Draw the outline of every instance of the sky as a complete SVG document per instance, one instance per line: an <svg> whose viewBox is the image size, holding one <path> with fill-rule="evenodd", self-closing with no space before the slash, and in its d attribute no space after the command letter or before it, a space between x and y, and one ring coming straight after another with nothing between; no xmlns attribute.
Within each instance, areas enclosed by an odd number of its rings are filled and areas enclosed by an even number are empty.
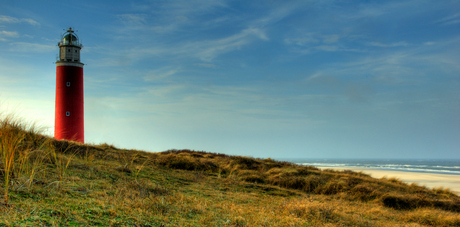
<svg viewBox="0 0 460 227"><path fill-rule="evenodd" d="M66 28L74 27L83 46L80 59L84 63L85 109L85 142L92 144L108 143L123 148L160 152L170 149L187 149L264 158L317 158L460 159L460 0L433 1L421 0L356 1L324 0L274 1L178 0L102 1L21 1L0 0L0 109L5 113L13 112L27 120L45 127L45 133L52 136L54 131L54 114L57 44Z"/></svg>

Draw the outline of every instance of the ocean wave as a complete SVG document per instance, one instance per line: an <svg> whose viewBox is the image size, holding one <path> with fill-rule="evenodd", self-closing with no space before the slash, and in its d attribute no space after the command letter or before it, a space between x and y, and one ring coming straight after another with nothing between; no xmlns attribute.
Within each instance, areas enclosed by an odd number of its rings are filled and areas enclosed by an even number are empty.
<svg viewBox="0 0 460 227"><path fill-rule="evenodd" d="M435 168L449 168L456 169L460 169L460 166L432 166Z"/></svg>
<svg viewBox="0 0 460 227"><path fill-rule="evenodd" d="M460 175L460 166L455 165L455 166L438 165L418 164L406 164L384 163L339 163L317 162L303 162L297 164L303 165L307 165L319 167L339 167L372 168L386 170L398 171L417 172L433 173L448 174Z"/></svg>

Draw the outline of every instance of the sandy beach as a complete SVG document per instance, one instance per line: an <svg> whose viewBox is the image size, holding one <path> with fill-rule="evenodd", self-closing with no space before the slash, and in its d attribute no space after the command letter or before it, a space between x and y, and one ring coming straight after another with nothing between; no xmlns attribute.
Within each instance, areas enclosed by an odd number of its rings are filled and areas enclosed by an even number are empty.
<svg viewBox="0 0 460 227"><path fill-rule="evenodd" d="M349 167L317 167L323 170L325 169L342 170L350 170L354 171L361 172L368 174L375 178L381 178L385 176L389 178L394 177L408 183L416 183L425 186L429 188L437 188L441 187L448 188L452 191L459 195L460 195L460 176L458 175L443 174L425 173L412 172L396 171L384 170L367 168Z"/></svg>

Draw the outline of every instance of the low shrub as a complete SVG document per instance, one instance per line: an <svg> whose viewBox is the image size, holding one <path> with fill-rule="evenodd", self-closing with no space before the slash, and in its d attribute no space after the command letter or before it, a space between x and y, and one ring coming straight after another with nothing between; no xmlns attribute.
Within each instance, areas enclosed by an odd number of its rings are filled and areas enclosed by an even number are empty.
<svg viewBox="0 0 460 227"><path fill-rule="evenodd" d="M324 178L319 175L311 175L305 178L305 182L304 191L311 193L311 192L315 192L316 189L323 184Z"/></svg>
<svg viewBox="0 0 460 227"><path fill-rule="evenodd" d="M381 193L369 184L359 184L351 188L347 193L347 198L353 200L368 201L377 198Z"/></svg>
<svg viewBox="0 0 460 227"><path fill-rule="evenodd" d="M453 198L449 199L430 198L425 194L417 193L419 194L401 194L397 195L388 193L382 196L381 196L380 200L384 206L395 209L400 210L410 210L418 208L423 208L428 207L435 208L447 211L460 212L460 200Z"/></svg>
<svg viewBox="0 0 460 227"><path fill-rule="evenodd" d="M275 185L286 188L292 189L296 189L303 190L306 184L306 181L304 177L292 176L286 177L281 174L277 174L279 175L271 176L268 180L268 182L273 185Z"/></svg>
<svg viewBox="0 0 460 227"><path fill-rule="evenodd" d="M249 174L251 175L247 175L240 177L240 179L246 182L255 183L265 183L265 177L262 176L257 174Z"/></svg>
<svg viewBox="0 0 460 227"><path fill-rule="evenodd" d="M255 170L259 168L259 165L261 165L261 162L253 158L248 157L236 156L232 158L231 164L234 165L238 165L240 169L244 169Z"/></svg>
<svg viewBox="0 0 460 227"><path fill-rule="evenodd" d="M196 158L190 155L186 155L182 154L181 155L171 154L162 155L157 157L154 161L155 163L168 168L185 170L194 171L205 171L218 172L219 166L213 162L209 160L204 159Z"/></svg>
<svg viewBox="0 0 460 227"><path fill-rule="evenodd" d="M329 181L325 184L320 187L317 188L316 191L318 194L331 195L337 194L346 190L347 188L346 183L342 181L336 181L330 180L332 181Z"/></svg>

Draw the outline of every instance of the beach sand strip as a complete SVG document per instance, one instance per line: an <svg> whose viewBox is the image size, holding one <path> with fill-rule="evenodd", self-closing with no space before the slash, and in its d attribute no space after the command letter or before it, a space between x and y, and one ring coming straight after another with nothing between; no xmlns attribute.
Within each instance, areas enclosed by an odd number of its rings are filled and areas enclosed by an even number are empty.
<svg viewBox="0 0 460 227"><path fill-rule="evenodd" d="M391 178L396 178L406 183L417 183L418 185L425 186L429 188L449 188L450 190L460 196L460 175L440 174L430 173L414 172L396 171L376 169L369 168L349 167L317 167L323 170L327 169L338 170L350 170L358 172L362 172L369 175L374 178L378 178L379 179L384 177Z"/></svg>

